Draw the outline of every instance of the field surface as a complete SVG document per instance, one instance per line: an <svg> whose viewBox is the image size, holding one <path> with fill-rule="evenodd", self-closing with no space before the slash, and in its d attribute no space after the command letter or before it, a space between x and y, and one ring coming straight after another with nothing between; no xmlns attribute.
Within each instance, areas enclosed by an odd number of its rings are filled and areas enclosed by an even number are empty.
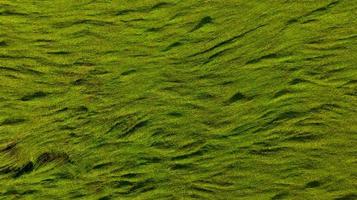
<svg viewBox="0 0 357 200"><path fill-rule="evenodd" d="M108 200L112 199L159 200L181 200L201 199L224 200L244 199L271 200L285 199L302 200L357 200L357 0L112 0L0 0L0 199L59 199Z"/></svg>

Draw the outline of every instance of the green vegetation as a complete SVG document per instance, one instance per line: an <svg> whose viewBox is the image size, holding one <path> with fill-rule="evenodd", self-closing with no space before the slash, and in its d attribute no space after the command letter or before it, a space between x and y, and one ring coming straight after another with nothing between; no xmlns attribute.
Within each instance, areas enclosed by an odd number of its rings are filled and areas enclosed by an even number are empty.
<svg viewBox="0 0 357 200"><path fill-rule="evenodd" d="M351 0L167 0L121 0L115 1L93 0L0 0L0 199L186 199L260 199L323 199L349 200L357 197L357 1Z"/></svg>

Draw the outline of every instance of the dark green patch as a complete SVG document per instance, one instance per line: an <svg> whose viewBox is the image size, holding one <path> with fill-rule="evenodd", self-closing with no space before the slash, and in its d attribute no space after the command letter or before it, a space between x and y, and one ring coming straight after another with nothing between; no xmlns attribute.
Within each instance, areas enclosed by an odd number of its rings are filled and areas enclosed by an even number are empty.
<svg viewBox="0 0 357 200"><path fill-rule="evenodd" d="M247 98L244 94L240 92L236 92L232 97L230 97L228 101L226 102L230 104L235 102L247 99Z"/></svg>
<svg viewBox="0 0 357 200"><path fill-rule="evenodd" d="M32 172L34 168L34 166L33 162L29 161L28 163L21 167L15 170L14 178L17 178L25 174Z"/></svg>
<svg viewBox="0 0 357 200"><path fill-rule="evenodd" d="M204 16L206 17L203 17L191 31L192 32L199 29L208 24L214 23L213 22L213 18L209 16Z"/></svg>
<svg viewBox="0 0 357 200"><path fill-rule="evenodd" d="M14 125L18 124L23 123L26 121L24 118L9 118L5 119L1 124L0 122L0 126L7 125Z"/></svg>
<svg viewBox="0 0 357 200"><path fill-rule="evenodd" d="M28 101L41 98L45 97L49 94L41 91L39 91L37 92L23 96L20 100L24 101Z"/></svg>
<svg viewBox="0 0 357 200"><path fill-rule="evenodd" d="M126 76L134 73L138 71L134 69L130 69L132 70L128 70L126 71L121 73L122 76Z"/></svg>
<svg viewBox="0 0 357 200"><path fill-rule="evenodd" d="M313 188L321 186L321 182L320 182L316 180L314 181L308 182L305 186L305 188Z"/></svg>

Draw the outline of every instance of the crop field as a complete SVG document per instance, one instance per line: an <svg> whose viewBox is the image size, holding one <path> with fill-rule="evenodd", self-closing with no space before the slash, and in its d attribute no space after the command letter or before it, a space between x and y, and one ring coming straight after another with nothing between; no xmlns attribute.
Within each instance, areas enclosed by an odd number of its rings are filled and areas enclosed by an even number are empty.
<svg viewBox="0 0 357 200"><path fill-rule="evenodd" d="M357 200L357 0L0 0L0 199L17 199L150 200L189 200L193 199L230 200L240 199L275 200L281 199L304 200Z"/></svg>

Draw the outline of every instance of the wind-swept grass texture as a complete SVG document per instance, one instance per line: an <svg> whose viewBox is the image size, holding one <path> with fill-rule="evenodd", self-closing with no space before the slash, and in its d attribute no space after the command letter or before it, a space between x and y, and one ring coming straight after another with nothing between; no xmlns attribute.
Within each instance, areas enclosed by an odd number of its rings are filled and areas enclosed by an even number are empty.
<svg viewBox="0 0 357 200"><path fill-rule="evenodd" d="M215 200L248 199L292 199L351 200L357 198L357 1L351 0L104 0L0 0L0 199L153 199L211 199Z"/></svg>

